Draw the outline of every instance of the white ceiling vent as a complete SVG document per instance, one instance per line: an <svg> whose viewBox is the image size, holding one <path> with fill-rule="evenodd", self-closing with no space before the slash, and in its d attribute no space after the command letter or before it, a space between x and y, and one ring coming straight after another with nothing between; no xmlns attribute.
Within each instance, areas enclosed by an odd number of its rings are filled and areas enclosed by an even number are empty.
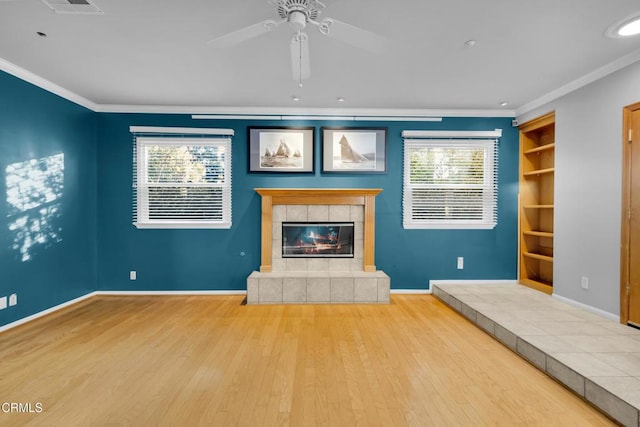
<svg viewBox="0 0 640 427"><path fill-rule="evenodd" d="M43 2L57 13L66 14L92 14L97 15L105 13L95 5L92 0L42 0Z"/></svg>

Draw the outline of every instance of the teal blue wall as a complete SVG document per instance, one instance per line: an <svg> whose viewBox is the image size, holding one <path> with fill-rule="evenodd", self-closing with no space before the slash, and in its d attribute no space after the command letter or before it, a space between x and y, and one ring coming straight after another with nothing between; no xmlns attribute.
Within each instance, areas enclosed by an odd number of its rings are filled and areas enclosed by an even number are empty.
<svg viewBox="0 0 640 427"><path fill-rule="evenodd" d="M14 293L18 294L18 305L0 311L0 326L7 324L96 290L97 259L96 230L96 113L0 71L0 297ZM7 193L7 172L17 164L25 166L22 170L30 169L37 176L45 163L29 164L25 162L48 158L64 159L63 182L63 187L56 190L55 200L48 200L35 193L22 195L21 200L28 200L33 203L18 209Z"/></svg>
<svg viewBox="0 0 640 427"><path fill-rule="evenodd" d="M0 71L0 297L17 292L19 304L0 311L0 327L96 290L245 290L246 277L260 265L260 199L253 189L257 187L359 187L384 189L376 201L376 266L390 275L392 287L398 289L425 289L431 279L516 279L518 149L517 132L508 118L446 118L441 122L358 122L357 126L388 127L388 173L377 175L321 174L320 159L317 155L313 175L251 174L247 172L247 126L316 126L316 153L320 152L320 126L354 126L353 122L317 121L306 122L226 121L193 121L189 115L96 113ZM128 127L132 125L143 126L225 127L234 129L236 134L233 140L233 227L229 230L138 230L131 224L132 138ZM401 217L402 165L402 129L490 130L503 128L500 149L498 225L494 230L403 230ZM38 160L64 155L63 187L57 191L55 200L35 203L24 209L18 209L7 194L7 173L14 165L34 161L30 167L44 168ZM457 256L465 256L465 270L456 270ZM138 281L129 281L129 270L138 271ZM33 191L26 197L31 201L42 199ZM16 226L23 219L29 226Z"/></svg>
<svg viewBox="0 0 640 427"><path fill-rule="evenodd" d="M376 198L376 266L390 275L392 289L426 289L430 279L516 279L517 225L518 135L509 118L446 118L441 122L358 122L357 126L388 127L388 173L379 175L325 175L320 172L320 126L354 126L353 122L318 121L296 122L235 120L231 121L194 121L187 115L143 114L99 114L98 121L98 237L99 252L98 289L104 290L246 290L246 277L260 266L260 199L253 189L259 187L361 187L382 188L383 192ZM128 128L132 126L218 127L234 129L233 148L233 227L229 230L161 230L137 229L131 224L132 138ZM401 206L402 194L402 146L401 131L405 129L492 130L498 128L503 129L500 147L498 226L492 230L403 230L402 225ZM313 175L251 174L247 172L247 126L280 126L284 125L316 126L316 170ZM457 256L465 257L465 269L456 270ZM134 282L129 280L129 270L136 270L139 278Z"/></svg>

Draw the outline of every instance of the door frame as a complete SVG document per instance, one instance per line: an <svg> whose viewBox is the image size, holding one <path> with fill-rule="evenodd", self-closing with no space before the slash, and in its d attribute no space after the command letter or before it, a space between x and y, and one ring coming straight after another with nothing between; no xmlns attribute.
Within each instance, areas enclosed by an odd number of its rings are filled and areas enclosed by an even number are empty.
<svg viewBox="0 0 640 427"><path fill-rule="evenodd" d="M631 117L633 112L640 110L640 102L622 108L623 110L622 161L622 195L621 218L620 273L620 323L627 325L629 318L629 290L627 286L630 272L629 247L630 232L628 212L630 208L631 198L631 144L629 138L629 133L631 129Z"/></svg>

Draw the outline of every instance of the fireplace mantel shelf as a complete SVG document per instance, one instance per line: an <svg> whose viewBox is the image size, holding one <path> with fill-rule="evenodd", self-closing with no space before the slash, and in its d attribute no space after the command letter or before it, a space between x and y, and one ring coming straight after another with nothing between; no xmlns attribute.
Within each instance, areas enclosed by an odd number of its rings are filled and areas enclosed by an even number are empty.
<svg viewBox="0 0 640 427"><path fill-rule="evenodd" d="M368 188L337 188L333 189L323 188L255 188L255 190L262 198L261 263L260 272L272 272L272 239L273 205L364 205L364 227L363 272L375 272L375 197L383 190Z"/></svg>
<svg viewBox="0 0 640 427"><path fill-rule="evenodd" d="M280 188L255 188L255 191L262 196L283 196L290 197L314 195L317 196L333 196L337 195L348 196L374 196L380 193L383 189L361 188Z"/></svg>

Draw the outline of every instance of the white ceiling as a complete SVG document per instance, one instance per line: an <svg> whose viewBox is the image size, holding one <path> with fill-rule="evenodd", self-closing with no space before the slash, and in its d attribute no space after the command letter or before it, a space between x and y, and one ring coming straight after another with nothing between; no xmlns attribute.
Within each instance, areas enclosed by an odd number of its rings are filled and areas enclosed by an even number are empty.
<svg viewBox="0 0 640 427"><path fill-rule="evenodd" d="M0 0L0 57L99 105L162 106L215 109L220 107L335 108L515 110L622 57L640 58L640 36L624 39L606 38L605 29L615 22L640 10L639 0L327 0L322 16L339 19L387 38L392 47L382 54L369 53L320 34L314 27L308 27L311 56L311 76L300 89L292 77L289 48L292 30L286 25L228 50L217 50L205 44L208 40L266 19L276 19L275 10L264 0L93 0L105 15L57 15L40 0ZM474 48L465 47L465 40L478 40ZM506 108L499 105L501 100L510 102ZM45 32L47 37L39 37L36 32Z"/></svg>

